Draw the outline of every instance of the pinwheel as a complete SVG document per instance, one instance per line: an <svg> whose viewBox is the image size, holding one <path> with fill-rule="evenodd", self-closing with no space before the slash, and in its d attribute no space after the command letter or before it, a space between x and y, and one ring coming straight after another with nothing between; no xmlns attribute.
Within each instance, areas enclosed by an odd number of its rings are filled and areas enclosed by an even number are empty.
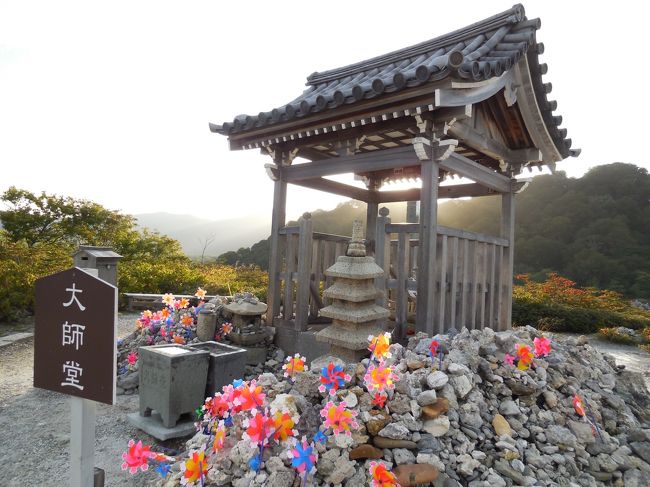
<svg viewBox="0 0 650 487"><path fill-rule="evenodd" d="M356 411L346 409L347 405L345 401L341 401L337 406L330 400L323 408L320 413L324 420L323 425L327 428L331 427L335 435L336 434L344 433L350 437L352 428L358 428L358 424L354 419L357 414Z"/></svg>
<svg viewBox="0 0 650 487"><path fill-rule="evenodd" d="M377 406L380 408L384 408L387 397L386 395L379 393L375 393L372 400L372 404Z"/></svg>
<svg viewBox="0 0 650 487"><path fill-rule="evenodd" d="M437 349L439 345L439 343L437 340L433 339L430 344L429 347L429 355L433 358L435 358L437 353Z"/></svg>
<svg viewBox="0 0 650 487"><path fill-rule="evenodd" d="M544 337L537 337L534 339L535 357L542 357L550 355L551 349L550 340Z"/></svg>
<svg viewBox="0 0 650 487"><path fill-rule="evenodd" d="M306 485L307 476L313 471L315 470L315 464L317 457L313 444L309 445L305 437L303 436L302 441L296 444L295 447L290 450L290 455L292 463L292 467L304 476L302 482L303 487Z"/></svg>
<svg viewBox="0 0 650 487"><path fill-rule="evenodd" d="M369 470L371 478L371 487L400 487L400 486L395 475L387 469L384 463L372 461L370 464Z"/></svg>
<svg viewBox="0 0 650 487"><path fill-rule="evenodd" d="M597 433L600 440L603 441L602 434L596 422L588 417L581 397L575 394L573 400L573 405L575 410L577 414L583 418L592 428L595 437L596 433Z"/></svg>
<svg viewBox="0 0 650 487"><path fill-rule="evenodd" d="M143 446L141 441L135 442L132 438L128 443L128 451L122 454L123 462L121 466L122 471L128 469L131 474L135 474L138 470L138 468L142 471L146 471L148 468L148 460L150 456L150 446Z"/></svg>
<svg viewBox="0 0 650 487"><path fill-rule="evenodd" d="M379 359L386 358L390 358L391 355L389 351L391 335L391 333L387 332L386 333L380 334L376 336L369 336L368 339L370 343L368 349L371 353L370 362L375 358Z"/></svg>
<svg viewBox="0 0 650 487"><path fill-rule="evenodd" d="M262 386L258 385L257 384L256 380L251 380L248 384L244 383L240 388L240 393L233 401L234 403L239 405L242 411L249 411L253 409L263 407L265 395L262 391Z"/></svg>
<svg viewBox="0 0 650 487"><path fill-rule="evenodd" d="M508 353L506 353L504 359L504 363L510 365L514 365L514 363L515 357L514 357Z"/></svg>
<svg viewBox="0 0 650 487"><path fill-rule="evenodd" d="M321 384L318 391L322 392L329 391L329 395L334 395L338 389L344 387L346 381L351 379L350 375L346 374L345 373L341 365L334 365L331 361L327 366L322 368L320 378Z"/></svg>
<svg viewBox="0 0 650 487"><path fill-rule="evenodd" d="M292 357L287 357L286 362L283 366L284 373L283 375L293 381L293 377L294 373L299 372L303 372L309 369L305 364L306 362L306 358L297 353Z"/></svg>
<svg viewBox="0 0 650 487"><path fill-rule="evenodd" d="M385 365L383 360L377 365L371 364L364 377L364 381L370 393L377 392L381 393L387 390L393 389L395 387L394 382L399 379L395 373L394 375L392 368Z"/></svg>
<svg viewBox="0 0 650 487"><path fill-rule="evenodd" d="M201 300L203 300L205 297L207 293L207 292L200 287L196 290L195 296Z"/></svg>
<svg viewBox="0 0 650 487"><path fill-rule="evenodd" d="M208 466L205 457L205 452L200 450L195 452L193 449L190 453L190 458L180 465L182 474L181 480L181 484L185 486L190 486L195 484L200 478L202 486L204 483L204 479L207 474Z"/></svg>
<svg viewBox="0 0 650 487"><path fill-rule="evenodd" d="M291 416L290 412L282 412L278 411L273 414L271 419L273 431L272 432L272 436L275 441L285 441L297 434L297 430L293 429L297 421L297 419Z"/></svg>
<svg viewBox="0 0 650 487"><path fill-rule="evenodd" d="M516 357L518 361L517 367L521 370L526 370L531 366L534 355L529 346L522 344L518 344L516 348Z"/></svg>

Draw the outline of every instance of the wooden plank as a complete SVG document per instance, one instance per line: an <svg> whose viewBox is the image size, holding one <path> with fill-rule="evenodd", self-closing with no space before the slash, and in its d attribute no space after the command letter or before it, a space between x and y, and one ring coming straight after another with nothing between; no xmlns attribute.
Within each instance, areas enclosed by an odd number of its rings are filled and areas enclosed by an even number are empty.
<svg viewBox="0 0 650 487"><path fill-rule="evenodd" d="M333 263L334 259L334 251L335 243L331 241L324 241L323 258L323 271L327 270ZM332 277L324 276L324 290L331 286ZM329 298L323 297L323 304L326 306L332 302Z"/></svg>
<svg viewBox="0 0 650 487"><path fill-rule="evenodd" d="M295 225L297 226L287 226L280 229L279 234L282 235L290 235L292 234L297 235L299 232L299 226Z"/></svg>
<svg viewBox="0 0 650 487"><path fill-rule="evenodd" d="M430 159L421 163L422 192L420 210L420 220L418 232L420 236L420 244L418 248L418 296L416 326L416 331L422 331L434 336L434 323L433 316L435 305L436 264L437 208L439 177L439 163Z"/></svg>
<svg viewBox="0 0 650 487"><path fill-rule="evenodd" d="M471 241L469 256L471 260L471 287L470 285L471 293L470 300L471 308L469 317L470 319L470 329L476 329L476 325L478 309L478 305L479 287L478 282L480 273L479 270L479 259L478 252L480 243L476 241Z"/></svg>
<svg viewBox="0 0 650 487"><path fill-rule="evenodd" d="M333 234L329 234L317 232L313 232L313 238L319 240L331 242L340 242L347 245L350 240L350 237L341 235Z"/></svg>
<svg viewBox="0 0 650 487"><path fill-rule="evenodd" d="M458 121L450 127L449 132L455 137L462 141L462 143L492 158L518 164L533 161L542 161L542 152L537 149L528 149L512 150L499 141L492 137L488 137L466 123Z"/></svg>
<svg viewBox="0 0 650 487"><path fill-rule="evenodd" d="M470 276L469 271L469 247L470 241L466 239L462 239L462 257L461 264L462 268L461 287L461 294L460 327L465 326L469 328L468 321L468 314L470 303L469 297L470 289L470 285L469 280Z"/></svg>
<svg viewBox="0 0 650 487"><path fill-rule="evenodd" d="M284 227L286 218L286 206L287 184L283 180L274 181L273 212L272 211L271 233L271 237L269 257L269 285L267 295L268 306L266 318L268 324L272 324L274 318L280 314L281 296L279 274L281 266L282 256L282 244L280 234L280 230Z"/></svg>
<svg viewBox="0 0 650 487"><path fill-rule="evenodd" d="M486 289L487 289L487 314L486 323L489 328L494 328L495 297L496 291L494 284L495 283L496 261L496 246L491 243L488 247L488 270L487 277L488 281Z"/></svg>
<svg viewBox="0 0 650 487"><path fill-rule="evenodd" d="M477 87L464 89L440 88L435 90L435 105L438 107L453 107L477 104L489 98L502 89L507 83L512 83L513 77L512 72L508 71L498 78L493 78L487 82Z"/></svg>
<svg viewBox="0 0 650 487"><path fill-rule="evenodd" d="M502 268L503 276L502 281L504 285L501 298L501 313L499 330L509 329L512 325L512 296L513 274L514 247L515 237L515 198L514 193L507 193L502 195L501 222L501 236L509 241L509 245L504 250L504 254Z"/></svg>
<svg viewBox="0 0 650 487"><path fill-rule="evenodd" d="M443 334L446 330L445 321L445 314L447 295L447 279L448 237L444 234L441 239L440 254L440 263L439 270L440 280L438 308L438 328L437 333Z"/></svg>
<svg viewBox="0 0 650 487"><path fill-rule="evenodd" d="M396 338L398 342L403 342L406 337L406 331L408 311L408 294L406 290L408 276L408 256L409 246L407 243L407 234L402 233L398 235L397 256L397 291L395 313L396 328L395 326Z"/></svg>
<svg viewBox="0 0 650 487"><path fill-rule="evenodd" d="M420 162L412 146L406 146L367 153L362 153L319 161L293 165L280 168L281 177L288 182L293 183L302 179L310 179L339 174L348 173L370 172L380 170L417 166Z"/></svg>
<svg viewBox="0 0 650 487"><path fill-rule="evenodd" d="M481 329L485 327L486 323L485 315L487 294L486 290L488 266L488 255L487 250L488 244L482 243L480 245L480 275L479 310L479 316L477 321Z"/></svg>
<svg viewBox="0 0 650 487"><path fill-rule="evenodd" d="M311 273L312 257L312 236L313 222L309 213L305 213L300 220L300 233L298 239L298 254L296 300L296 312L295 329L299 331L307 331L309 312L309 305Z"/></svg>
<svg viewBox="0 0 650 487"><path fill-rule="evenodd" d="M375 286L378 291L378 295L376 302L379 306L387 307L387 295L388 291L386 287L389 275L390 257L390 235L386 233L386 225L390 223L390 218L388 208L380 208L376 224L376 236L375 261L384 271L384 276L375 278Z"/></svg>
<svg viewBox="0 0 650 487"><path fill-rule="evenodd" d="M496 270L494 288L495 286L495 302L494 323L494 327L496 330L500 330L501 318L502 296L504 292L503 287L503 263L504 247L500 246L496 246Z"/></svg>
<svg viewBox="0 0 650 487"><path fill-rule="evenodd" d="M308 179L298 179L291 181L291 183L297 185L346 197L365 202L373 201L373 193L367 190L328 179L320 178L310 178Z"/></svg>
<svg viewBox="0 0 650 487"><path fill-rule="evenodd" d="M288 234L286 244L285 272L284 289L284 297L283 316L285 320L293 320L293 292L294 286L293 279L290 278L295 271L295 257L297 240L298 236Z"/></svg>
<svg viewBox="0 0 650 487"><path fill-rule="evenodd" d="M440 161L440 167L451 172L470 179L488 188L500 193L511 192L511 183L509 178L503 175L497 173L453 151L447 158Z"/></svg>
<svg viewBox="0 0 650 487"><path fill-rule="evenodd" d="M456 317L457 311L457 290L458 284L459 244L459 239L456 237L451 237L451 256L450 260L451 268L450 291L450 318L449 323L451 327L458 329Z"/></svg>
<svg viewBox="0 0 650 487"><path fill-rule="evenodd" d="M323 241L319 240L313 239L312 244L312 260L311 271L313 278L310 283L310 288L312 292L312 298L310 301L310 318L314 318L318 316L320 308L319 301L322 306L322 302L320 299L320 283L322 275Z"/></svg>

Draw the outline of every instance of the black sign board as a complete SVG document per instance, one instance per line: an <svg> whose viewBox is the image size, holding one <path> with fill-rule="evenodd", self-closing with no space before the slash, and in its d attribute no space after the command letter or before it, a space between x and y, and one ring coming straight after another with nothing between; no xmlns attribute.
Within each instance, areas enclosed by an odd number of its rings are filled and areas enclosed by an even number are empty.
<svg viewBox="0 0 650 487"><path fill-rule="evenodd" d="M78 268L73 268L39 279L36 283L35 308L36 315L34 348L34 386L108 404L115 404L116 352L116 332L117 288L110 284Z"/></svg>

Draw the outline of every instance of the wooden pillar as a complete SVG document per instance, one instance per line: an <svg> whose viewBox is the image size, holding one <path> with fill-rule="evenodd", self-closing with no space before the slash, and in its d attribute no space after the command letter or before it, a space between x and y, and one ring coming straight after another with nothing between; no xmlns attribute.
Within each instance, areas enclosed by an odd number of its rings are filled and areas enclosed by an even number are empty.
<svg viewBox="0 0 650 487"><path fill-rule="evenodd" d="M512 192L502 193L501 226L501 236L509 241L509 246L503 250L503 261L501 270L502 274L502 288L500 294L501 301L500 306L499 329L503 330L511 328L512 324L512 298L513 276L514 251L515 231L515 194Z"/></svg>
<svg viewBox="0 0 650 487"><path fill-rule="evenodd" d="M269 283L267 299L268 308L266 321L268 325L273 325L273 319L280 314L280 303L281 299L280 280L279 275L281 267L282 258L280 236L279 231L285 226L286 220L286 208L287 184L282 178L281 173L278 179L274 183L273 209L269 261Z"/></svg>
<svg viewBox="0 0 650 487"><path fill-rule="evenodd" d="M377 232L377 224L378 210L377 193L380 186L380 182L377 178L371 177L368 186L371 198L367 202L366 234L365 239L367 243L366 248L367 255L371 256L375 255Z"/></svg>
<svg viewBox="0 0 650 487"><path fill-rule="evenodd" d="M421 173L422 185L420 205L419 244L418 253L417 290L416 331L423 331L432 335L443 330L434 330L434 316L436 277L437 271L436 267L437 225L437 207L439 176L439 163L434 160L424 160L421 164Z"/></svg>
<svg viewBox="0 0 650 487"><path fill-rule="evenodd" d="M298 259L297 273L296 294L295 329L299 331L306 331L308 323L311 276L312 257L313 245L313 224L310 213L304 213L299 222Z"/></svg>
<svg viewBox="0 0 650 487"><path fill-rule="evenodd" d="M367 202L366 238L365 238L367 243L366 248L367 256L374 256L377 243L377 232L378 203L374 202Z"/></svg>
<svg viewBox="0 0 650 487"><path fill-rule="evenodd" d="M390 236L386 232L386 227L391 221L388 208L382 207L379 211L379 216L376 225L376 242L375 261L384 271L384 276L375 278L375 286L379 292L376 302L379 305L386 308L388 303L388 296L387 281L389 277L390 265Z"/></svg>

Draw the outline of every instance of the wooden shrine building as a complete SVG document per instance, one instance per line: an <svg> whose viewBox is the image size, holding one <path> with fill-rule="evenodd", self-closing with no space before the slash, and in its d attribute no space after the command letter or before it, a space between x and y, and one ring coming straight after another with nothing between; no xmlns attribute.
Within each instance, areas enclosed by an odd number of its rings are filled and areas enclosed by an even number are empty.
<svg viewBox="0 0 650 487"><path fill-rule="evenodd" d="M259 149L273 160L266 166L274 185L267 322L304 331L323 305L320 290L329 284L323 273L345 249L346 238L313 232L309 214L296 227L285 227L286 187L291 183L367 202L366 244L385 273L385 279L377 279L377 286L386 291L380 302L394 306L397 334L403 336L409 306L416 306L416 329L433 334L455 327L506 329L511 326L515 194L525 185L515 178L525 167L548 166L580 152L572 149L560 116L554 115L557 103L546 98L552 87L542 79L548 68L538 60L545 47L535 39L541 20L528 20L521 5L469 26L425 42L347 66L313 74L307 78L307 89L296 99L280 107L254 115L241 115L222 125L209 124L212 131L227 136L231 150ZM501 235L489 236L437 225L437 199L487 195L502 195ZM392 224L383 202L420 201L419 223ZM407 178L421 179L421 187L397 191L381 190L385 182ZM343 184L326 177L350 172L366 183L364 188ZM471 182L449 185L450 176L459 176ZM293 163L297 155L311 162Z"/></svg>

